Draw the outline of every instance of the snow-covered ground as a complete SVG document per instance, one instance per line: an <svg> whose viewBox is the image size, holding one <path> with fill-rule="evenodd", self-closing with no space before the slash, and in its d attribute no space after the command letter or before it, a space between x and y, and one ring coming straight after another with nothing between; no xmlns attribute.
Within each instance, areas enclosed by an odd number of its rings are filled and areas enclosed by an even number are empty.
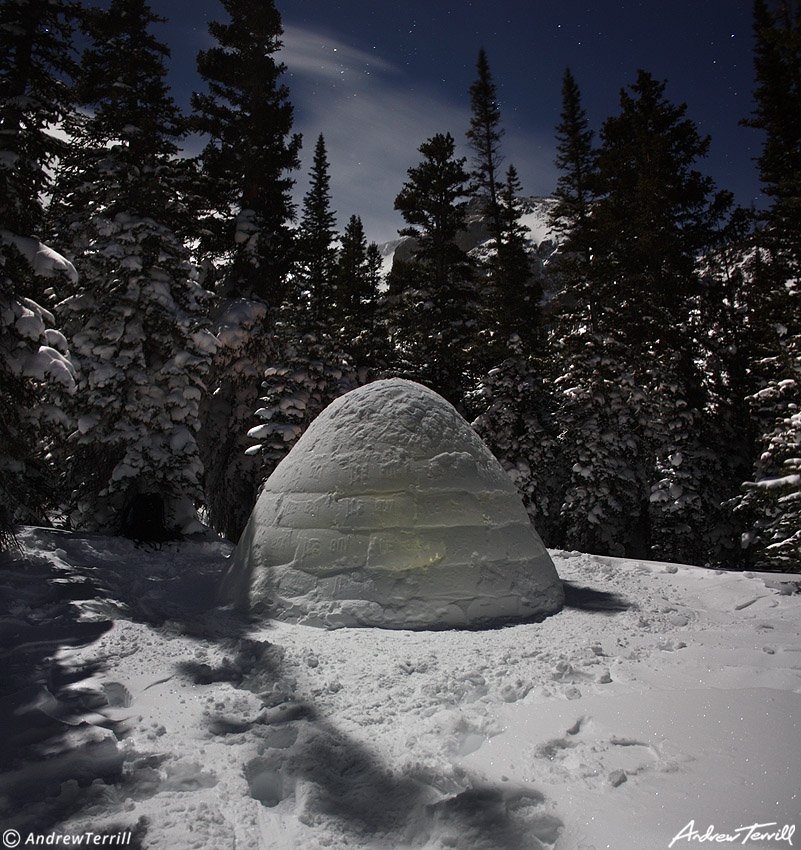
<svg viewBox="0 0 801 850"><path fill-rule="evenodd" d="M4 729L0 808L4 847L36 835L93 833L108 843L129 829L131 846L175 850L192 848L494 850L651 850L711 845L781 848L801 844L801 686L801 600L798 577L724 573L698 568L553 552L558 572L567 585L566 609L540 622L484 631L325 630L283 623L247 623L213 603L229 547L216 539L152 548L113 538L25 528L20 535L21 553L2 555L0 596L0 721Z"/></svg>

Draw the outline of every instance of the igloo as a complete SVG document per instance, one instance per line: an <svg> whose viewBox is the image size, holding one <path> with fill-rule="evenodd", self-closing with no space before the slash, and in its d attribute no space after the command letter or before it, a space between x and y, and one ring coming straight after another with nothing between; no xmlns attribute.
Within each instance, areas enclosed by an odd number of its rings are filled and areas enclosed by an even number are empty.
<svg viewBox="0 0 801 850"><path fill-rule="evenodd" d="M255 615L330 628L360 626L408 629L475 627L545 616L562 608L563 590L552 561L508 476L472 428L448 402L431 390L405 379L380 380L349 392L327 406L264 484L222 584L221 599Z"/></svg>

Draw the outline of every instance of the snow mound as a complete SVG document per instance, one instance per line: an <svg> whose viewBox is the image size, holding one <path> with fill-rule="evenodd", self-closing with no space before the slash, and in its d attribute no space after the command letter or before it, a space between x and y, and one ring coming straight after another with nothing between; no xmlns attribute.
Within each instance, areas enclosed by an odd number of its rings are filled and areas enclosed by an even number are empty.
<svg viewBox="0 0 801 850"><path fill-rule="evenodd" d="M407 380L391 379L372 383L343 395L322 412L265 483L222 586L222 597L253 613L328 628L359 626L411 629L471 627L544 616L562 608L563 590L551 559L529 519L512 482L478 436L452 406L433 391Z"/></svg>

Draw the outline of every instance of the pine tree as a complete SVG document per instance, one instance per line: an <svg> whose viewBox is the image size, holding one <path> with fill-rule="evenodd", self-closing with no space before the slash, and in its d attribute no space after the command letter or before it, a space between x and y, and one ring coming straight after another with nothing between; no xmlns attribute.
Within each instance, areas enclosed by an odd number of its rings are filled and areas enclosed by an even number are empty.
<svg viewBox="0 0 801 850"><path fill-rule="evenodd" d="M417 241L415 260L424 266L435 288L443 288L453 279L463 274L467 261L463 251L456 246L455 239L458 232L464 228L467 205L464 199L470 195L467 186L469 175L464 171L465 159L454 157L455 146L453 137L449 134L435 134L418 148L423 157L420 164L408 170L409 178L395 199L395 209L400 211L409 226L400 231L401 235L413 236Z"/></svg>
<svg viewBox="0 0 801 850"><path fill-rule="evenodd" d="M61 170L51 210L51 223L57 237L69 245L81 275L80 286L57 307L69 334L81 376L72 409L76 426L64 450L73 524L85 528L154 538L197 528L193 507L202 501L201 466L197 447L198 407L216 341L205 327L208 294L196 283L196 272L175 227L184 217L185 173L175 157L185 124L165 85L167 48L152 35L150 27L161 20L143 0L112 0L107 10L93 9L86 19L91 44L84 53L77 90L88 112Z"/></svg>
<svg viewBox="0 0 801 850"><path fill-rule="evenodd" d="M55 386L68 393L74 389L74 373L64 336L54 325L53 313L42 305L76 273L72 265L39 241L43 235L43 196L50 188L52 167L63 151L63 144L49 132L50 126L64 121L73 108L69 82L76 69L72 49L72 29L77 9L73 3L50 0L5 0L0 6L0 34L3 46L0 56L0 265L0 548L9 543L16 522L46 523L48 509L56 505L56 475L49 462L48 453L66 419L56 402Z"/></svg>
<svg viewBox="0 0 801 850"><path fill-rule="evenodd" d="M664 96L665 86L642 70L630 91L621 91L621 111L603 124L595 174L591 138L570 77L566 77L559 163L563 171L561 211L564 223L573 227L559 272L565 290L556 299L554 384L562 388L556 415L565 436L564 461L572 473L562 509L566 545L633 554L657 553L658 557L707 562L721 555L721 538L733 533L721 508L731 468L720 457L719 442L726 431L722 385L711 382L700 364L711 362L715 342L700 323L706 295L697 268L699 254L717 241L732 198L694 167L710 145L685 116L686 106L673 106ZM579 196L579 173L590 173L586 195Z"/></svg>
<svg viewBox="0 0 801 850"><path fill-rule="evenodd" d="M273 57L281 47L282 23L272 0L255 3L248 0L220 0L230 19L229 23L211 22L208 31L218 44L198 54L198 69L209 90L192 96L196 130L210 137L201 157L205 190L207 215L203 219L201 250L212 258L226 259L221 293L229 297L257 298L272 308L283 300L287 273L291 265L293 239L289 224L294 219L291 172L299 166L300 135L291 135L293 112L286 86L279 81L287 68Z"/></svg>
<svg viewBox="0 0 801 850"><path fill-rule="evenodd" d="M503 160L499 147L504 133L500 123L500 108L497 97L496 87L491 74L485 50L481 48L477 63L477 78L470 88L471 112L470 128L467 133L468 144L474 156L472 175L479 195L483 200L484 214L489 219L491 236L497 240L501 226L499 203L499 193L502 182L501 167Z"/></svg>
<svg viewBox="0 0 801 850"><path fill-rule="evenodd" d="M542 296L541 283L535 277L528 249L527 234L530 230L522 224L523 206L521 195L522 188L514 166L510 165L498 194L498 209L499 229L494 252L488 260L491 289L490 300L501 351L508 347L510 339L522 341L525 349L531 352L536 348L539 328L539 302Z"/></svg>
<svg viewBox="0 0 801 850"><path fill-rule="evenodd" d="M557 201L551 212L550 219L553 226L568 237L562 251L568 255L576 254L585 264L589 262L590 245L586 241L587 226L596 195L597 167L597 154L593 142L594 132L590 129L586 112L582 106L579 86L568 67L563 76L561 121L556 130L557 148L556 165L560 172L555 193Z"/></svg>
<svg viewBox="0 0 801 850"><path fill-rule="evenodd" d="M745 123L764 132L763 148L758 161L761 180L772 204L762 217L763 225L756 237L750 272L746 276L743 297L746 319L742 341L749 355L749 368L744 383L752 419L754 437L752 470L736 509L747 527L743 539L748 564L764 569L801 571L801 462L798 449L801 440L801 330L799 303L801 296L801 129L801 4L792 0L771 3L755 0L754 13L756 91L754 113Z"/></svg>
<svg viewBox="0 0 801 850"><path fill-rule="evenodd" d="M689 300L697 295L695 264L699 252L713 243L721 220L732 202L730 193L716 192L713 181L693 167L707 153L710 139L699 135L695 123L686 117L686 104L672 105L664 96L665 86L643 70L629 92L621 90L619 115L608 118L601 130L602 147L599 153L598 198L589 227L593 256L592 277L604 292L601 298L604 309L613 305L616 324L628 328L628 337L634 342L668 336L685 322Z"/></svg>
<svg viewBox="0 0 801 850"><path fill-rule="evenodd" d="M320 134L315 147L314 158L310 176L310 187L303 200L302 214L298 237L297 258L297 278L296 285L308 301L307 307L312 322L329 321L336 309L335 277L336 249L334 245L336 216L331 207L329 164L323 135Z"/></svg>
<svg viewBox="0 0 801 850"><path fill-rule="evenodd" d="M798 268L798 246L801 242L801 4L796 0L755 0L753 24L755 38L754 63L756 77L755 104L752 116L742 123L765 132L762 150L757 161L764 192L773 200L767 216L768 226L761 242L771 249L776 258L784 257L794 271Z"/></svg>
<svg viewBox="0 0 801 850"><path fill-rule="evenodd" d="M227 23L211 22L208 29L217 44L198 55L198 69L209 91L193 94L194 128L210 137L201 157L201 229L199 254L219 279L216 289L224 297L214 321L221 345L213 365L209 394L202 406L201 453L207 469L205 482L210 524L236 541L248 518L265 472L261 457L244 453L253 442L246 436L260 397L260 380L281 346L271 339L276 316L286 296L288 275L294 261L292 173L299 165L300 136L291 133L294 111L281 78L287 68L274 57L281 47L282 23L272 0L256 3L243 0L220 0L230 19Z"/></svg>
<svg viewBox="0 0 801 850"><path fill-rule="evenodd" d="M376 339L377 323L377 308L382 262L378 246L374 243L368 244L361 218L352 214L342 235L336 271L336 284L337 300L336 321L341 349L349 353L357 366L375 367L380 357L380 340Z"/></svg>
<svg viewBox="0 0 801 850"><path fill-rule="evenodd" d="M460 404L469 379L467 374L475 332L474 322L475 302L472 284L472 271L469 259L455 241L457 233L464 228L467 205L469 175L464 171L465 158L454 158L454 138L449 134L436 134L419 147L423 158L419 165L408 169L409 179L396 197L395 204L409 226L399 232L416 239L411 263L395 262L389 281L390 293L394 299L393 334L401 364L450 400Z"/></svg>
<svg viewBox="0 0 801 850"><path fill-rule="evenodd" d="M0 28L4 46L0 59L0 204L3 211L3 227L19 235L41 235L43 219L42 196L51 185L50 171L64 144L47 129L64 121L73 109L69 81L75 71L72 38L76 9L73 2L44 0L4 0L0 10Z"/></svg>
<svg viewBox="0 0 801 850"><path fill-rule="evenodd" d="M552 357L558 364L559 373L551 380L558 403L555 415L558 425L557 453L563 470L567 472L559 514L560 546L600 554L645 558L650 550L647 474L648 452L641 432L648 415L640 377L630 368L627 347L612 337L593 332L579 312L572 330L568 331L564 322L559 326L552 343Z"/></svg>
<svg viewBox="0 0 801 850"><path fill-rule="evenodd" d="M289 452L307 428L320 412L339 396L358 386L359 382L351 359L336 348L330 337L322 334L306 333L301 334L293 323L294 316L285 310L287 319L277 321L273 338L274 350L273 364L266 369L262 377L260 399L252 417L257 423L246 432L250 443L247 456L258 458L266 479Z"/></svg>
<svg viewBox="0 0 801 850"><path fill-rule="evenodd" d="M66 338L56 325L53 313L25 294L41 288L43 278L59 288L78 279L73 265L35 238L22 237L0 228L0 550L13 541L13 527L17 524L49 524L48 512L59 507L58 476L51 459L54 445L63 439L69 424L63 409L65 397L75 392L75 371Z"/></svg>
<svg viewBox="0 0 801 850"><path fill-rule="evenodd" d="M547 546L561 545L561 526L559 514L567 478L567 469L562 461L556 421L553 416L554 404L542 364L519 344L511 344L509 356L481 377L477 389L470 395L470 407L479 412L472 424L516 485L533 523Z"/></svg>

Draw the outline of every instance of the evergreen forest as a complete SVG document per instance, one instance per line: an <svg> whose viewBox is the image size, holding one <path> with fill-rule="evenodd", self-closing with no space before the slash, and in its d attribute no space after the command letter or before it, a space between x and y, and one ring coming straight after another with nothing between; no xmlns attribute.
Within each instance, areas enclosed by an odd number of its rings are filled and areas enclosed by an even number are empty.
<svg viewBox="0 0 801 850"><path fill-rule="evenodd" d="M281 57L282 17L272 1L220 0L219 20L209 23L210 46L196 57L202 86L184 112L166 85L170 49L153 35L157 17L146 0L111 0L104 9L72 0L0 0L0 348L0 547L11 547L19 524L46 525L160 541L198 533L205 525L236 542L264 481L314 419L334 398L369 381L394 376L417 380L442 394L470 421L515 482L536 528L549 548L731 568L801 572L801 0L754 0L754 110L741 121L760 132L759 176L768 203L764 210L743 210L703 172L710 141L646 69L622 85L617 113L591 128L577 79L565 69L556 139L558 182L545 207L556 242L535 247L522 221L533 204L505 153L503 118L488 56L478 51L468 127L444 127L409 153L409 172L395 199L406 239L386 274L380 246L368 241L357 209L338 233L325 135L309 141L293 131L293 108ZM468 251L461 236L478 221L486 237ZM186 156L182 143L192 133L204 140L199 156ZM302 144L314 152L310 173L299 175ZM294 185L308 186L298 209L292 201Z"/></svg>

